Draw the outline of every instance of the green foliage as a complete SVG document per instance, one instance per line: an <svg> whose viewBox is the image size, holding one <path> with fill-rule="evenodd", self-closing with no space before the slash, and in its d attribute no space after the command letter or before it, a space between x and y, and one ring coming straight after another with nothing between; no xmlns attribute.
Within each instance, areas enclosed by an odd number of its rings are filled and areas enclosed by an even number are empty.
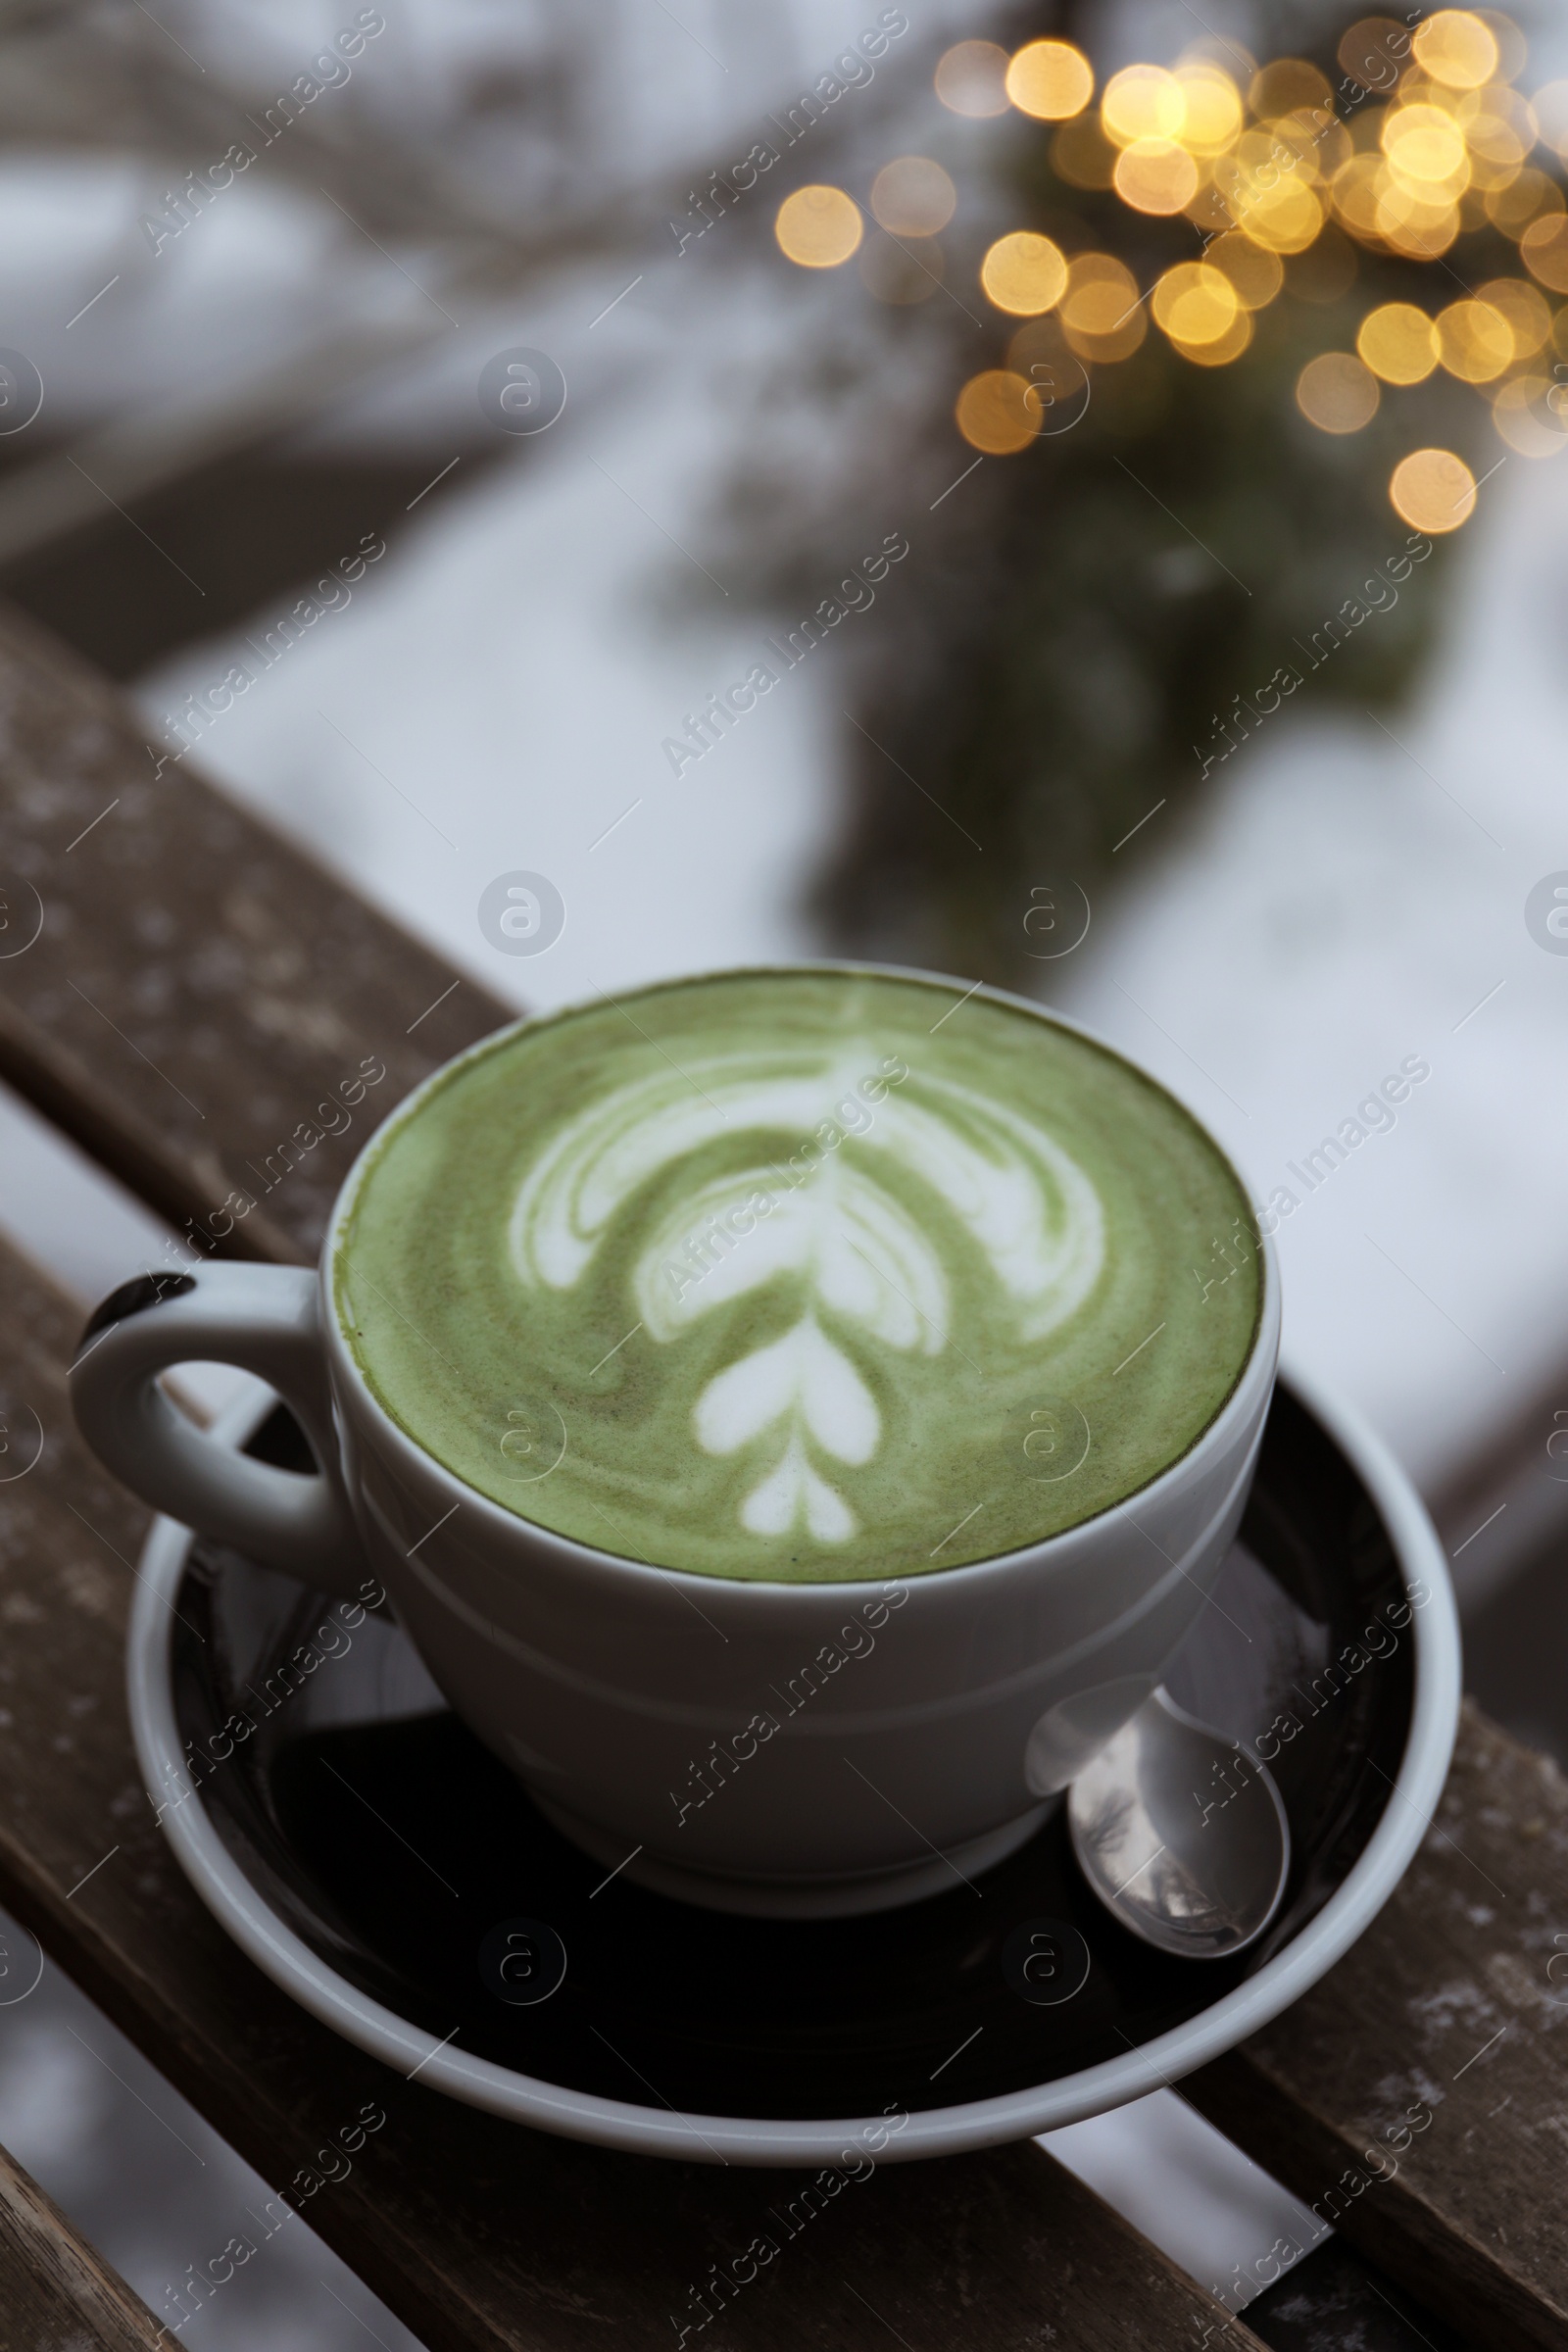
<svg viewBox="0 0 1568 2352"><path fill-rule="evenodd" d="M889 760L859 740L855 749L856 822L818 902L835 929L952 968L1008 979L1026 967L1020 918L1032 881L1096 883L1130 831L1162 799L1167 829L1257 722L1256 697L1274 681L1280 729L1328 697L1362 709L1397 702L1429 641L1441 554L1390 586L1377 573L1412 537L1387 502L1386 483L1397 458L1441 428L1449 445L1469 439L1477 403L1450 382L1385 408L1354 442L1318 433L1298 415L1292 391L1300 367L1321 348L1346 347L1321 312L1284 301L1262 317L1252 349L1229 368L1198 368L1153 339L1124 368L1140 374L1135 396L1102 401L1070 434L987 463L988 529L957 565L916 547L909 592L919 600L924 662L908 666L890 626L858 716ZM913 795L893 760L932 797ZM972 851L943 809L981 845Z"/></svg>

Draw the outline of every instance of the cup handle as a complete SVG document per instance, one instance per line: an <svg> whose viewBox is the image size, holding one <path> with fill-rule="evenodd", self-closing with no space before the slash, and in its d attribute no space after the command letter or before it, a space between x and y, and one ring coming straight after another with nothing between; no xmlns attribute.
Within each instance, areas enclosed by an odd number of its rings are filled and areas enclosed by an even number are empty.
<svg viewBox="0 0 1568 2352"><path fill-rule="evenodd" d="M306 1268L217 1261L190 1272L140 1275L114 1291L89 1318L68 1379L74 1417L85 1443L112 1473L153 1508L339 1597L360 1599L369 1571L342 1479L320 1331L318 1276ZM221 1361L258 1375L276 1389L308 1436L318 1469L304 1475L252 1459L197 1429L157 1386L157 1374L176 1364L201 1360Z"/></svg>

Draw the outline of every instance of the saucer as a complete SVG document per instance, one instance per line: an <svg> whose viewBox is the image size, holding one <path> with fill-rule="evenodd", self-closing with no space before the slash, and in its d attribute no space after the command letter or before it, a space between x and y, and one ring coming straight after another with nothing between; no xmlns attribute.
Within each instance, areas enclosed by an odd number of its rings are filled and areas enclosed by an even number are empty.
<svg viewBox="0 0 1568 2352"><path fill-rule="evenodd" d="M690 2160L802 2166L851 2160L852 2141L901 2160L1013 2140L1101 2113L1196 2069L1259 2029L1318 1980L1365 1930L1411 1859L1441 1797L1458 1718L1459 1640L1446 1561L1419 1499L1388 1452L1347 1407L1293 1379L1275 1392L1251 1500L1211 1600L1164 1681L1177 1703L1267 1759L1289 1814L1294 1859L1282 1911L1263 1939L1231 1960L1199 1962L1158 1953L1122 1929L1091 1895L1073 1863L1062 1807L973 1884L862 1917L789 1922L699 1908L627 1882L564 1836L449 1709L385 1603L363 1615L162 1518L148 1535L130 1627L127 1690L138 1758L173 1851L200 1897L259 1967L318 2019L402 2073L487 2111L580 2139ZM310 1463L286 1409L246 1401L216 1434L285 1467ZM1194 1802L1224 1803L1223 1780Z"/></svg>

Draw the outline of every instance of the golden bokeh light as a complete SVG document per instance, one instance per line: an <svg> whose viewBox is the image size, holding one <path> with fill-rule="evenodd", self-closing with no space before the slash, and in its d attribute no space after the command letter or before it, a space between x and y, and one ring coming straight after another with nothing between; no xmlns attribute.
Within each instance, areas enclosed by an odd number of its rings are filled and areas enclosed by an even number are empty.
<svg viewBox="0 0 1568 2352"><path fill-rule="evenodd" d="M1482 18L1467 11L1444 10L1417 24L1410 43L1421 69L1436 81L1453 89L1472 90L1490 81L1498 70L1498 41Z"/></svg>
<svg viewBox="0 0 1568 2352"><path fill-rule="evenodd" d="M1267 306L1280 291L1284 280L1284 267L1276 253L1251 242L1239 231L1230 231L1210 241L1204 253L1205 264L1227 275L1242 306L1255 312Z"/></svg>
<svg viewBox="0 0 1568 2352"><path fill-rule="evenodd" d="M1476 504L1476 483L1470 468L1453 453L1438 448L1425 448L1410 454L1396 466L1389 484L1389 500L1402 519L1425 534L1441 534L1460 527L1473 512Z"/></svg>
<svg viewBox="0 0 1568 2352"><path fill-rule="evenodd" d="M1195 156L1212 157L1229 150L1241 132L1244 114L1242 98L1234 80L1219 67L1205 61L1178 67L1175 77L1182 97L1184 113L1180 136L1182 144Z"/></svg>
<svg viewBox="0 0 1568 2352"><path fill-rule="evenodd" d="M1410 57L1410 27L1391 18L1376 17L1360 20L1340 38L1336 58L1344 74L1366 90L1387 94Z"/></svg>
<svg viewBox="0 0 1568 2352"><path fill-rule="evenodd" d="M1568 161L1568 79L1555 79L1535 92L1531 102L1531 109L1540 139L1563 160Z"/></svg>
<svg viewBox="0 0 1568 2352"><path fill-rule="evenodd" d="M1563 400L1564 386L1538 374L1518 376L1499 386L1493 404L1493 420L1499 435L1511 450L1529 458L1540 459L1557 455L1568 440L1568 406Z"/></svg>
<svg viewBox="0 0 1568 2352"><path fill-rule="evenodd" d="M1054 313L1024 320L1013 332L1008 341L1004 365L1011 371L1029 378L1036 362L1077 368L1077 363L1070 353L1059 318Z"/></svg>
<svg viewBox="0 0 1568 2352"><path fill-rule="evenodd" d="M1352 156L1334 176L1330 197L1336 217L1355 236L1364 242L1377 237L1378 182L1385 166L1377 155L1368 153Z"/></svg>
<svg viewBox="0 0 1568 2352"><path fill-rule="evenodd" d="M1025 407L1042 433L1054 434L1080 420L1090 401L1088 368L1072 351L1054 312L1023 323L1008 340L1004 366L1029 381Z"/></svg>
<svg viewBox="0 0 1568 2352"><path fill-rule="evenodd" d="M998 308L1017 317L1036 316L1054 307L1067 285L1067 264L1059 248L1049 238L1031 231L1018 231L1000 238L987 251L979 274L987 298Z"/></svg>
<svg viewBox="0 0 1568 2352"><path fill-rule="evenodd" d="M1054 174L1071 186L1104 191L1111 187L1118 149L1106 136L1097 115L1086 114L1063 124L1054 134L1049 155Z"/></svg>
<svg viewBox="0 0 1568 2352"><path fill-rule="evenodd" d="M971 119L985 119L1005 113L1009 100L1005 82L1009 60L1006 52L996 44L981 39L958 42L944 54L935 70L934 86L938 98L950 111Z"/></svg>
<svg viewBox="0 0 1568 2352"><path fill-rule="evenodd" d="M1294 165L1314 185L1328 182L1354 150L1350 131L1342 123L1324 121L1319 110L1298 110L1269 125L1269 132L1276 149L1284 149L1295 160Z"/></svg>
<svg viewBox="0 0 1568 2352"><path fill-rule="evenodd" d="M1025 407L1042 434L1053 437L1081 421L1091 403L1090 369L1071 349L1054 313L1023 324L1008 341L1005 363L1007 369L1029 379Z"/></svg>
<svg viewBox="0 0 1568 2352"><path fill-rule="evenodd" d="M1451 197L1469 185L1470 159L1461 127L1443 109L1418 103L1389 108L1382 126L1381 139L1391 170L1399 182L1421 197L1439 188Z"/></svg>
<svg viewBox="0 0 1568 2352"><path fill-rule="evenodd" d="M1539 132L1531 108L1515 91L1496 85L1478 92L1466 94L1455 103L1455 117L1462 128L1470 158L1470 185L1482 191L1507 186L1516 178Z"/></svg>
<svg viewBox="0 0 1568 2352"><path fill-rule="evenodd" d="M1465 298L1448 305L1439 316L1435 323L1439 339L1441 364L1447 372L1468 383L1492 382L1503 373L1514 357L1514 339L1506 318L1489 304L1475 298Z"/></svg>
<svg viewBox="0 0 1568 2352"><path fill-rule="evenodd" d="M1147 333L1147 317L1136 282L1124 265L1111 255L1092 251L1077 257L1069 264L1068 288L1057 309L1070 347L1081 358L1110 363L1127 358L1140 347Z"/></svg>
<svg viewBox="0 0 1568 2352"><path fill-rule="evenodd" d="M1302 59L1282 58L1265 65L1252 78L1248 95L1249 106L1259 122L1271 122L1301 109L1330 109L1332 100L1331 86L1319 70Z"/></svg>
<svg viewBox="0 0 1568 2352"><path fill-rule="evenodd" d="M1324 223L1323 208L1312 188L1298 175L1283 176L1270 187L1254 181L1247 190L1241 203L1231 199L1239 229L1250 240L1280 255L1300 252L1312 243Z"/></svg>
<svg viewBox="0 0 1568 2352"><path fill-rule="evenodd" d="M1006 455L1020 451L1036 438L1044 418L1039 403L1030 401L1031 386L1025 378L1008 369L988 369L968 379L958 396L955 413L960 433L969 444L986 455Z"/></svg>
<svg viewBox="0 0 1568 2352"><path fill-rule="evenodd" d="M1088 104L1094 92L1094 73L1083 53L1067 41L1046 38L1029 42L1012 57L1005 74L1005 94L1016 109L1038 120L1059 122L1079 115Z"/></svg>
<svg viewBox="0 0 1568 2352"><path fill-rule="evenodd" d="M1380 237L1392 250L1415 261L1428 262L1439 260L1453 244L1463 225L1461 213L1456 206L1437 215L1416 216L1407 208L1401 209L1392 200L1379 202Z"/></svg>
<svg viewBox="0 0 1568 2352"><path fill-rule="evenodd" d="M1568 205L1553 157L1568 163L1568 77L1527 99L1513 84L1526 56L1518 28L1493 11L1446 7L1430 16L1365 18L1341 38L1339 92L1314 63L1286 56L1255 68L1237 50L1241 79L1213 44L1196 45L1172 68L1138 62L1113 73L1097 95L1095 70L1077 44L1055 36L1028 40L1010 57L994 42L968 39L946 51L936 72L937 94L952 111L980 119L1013 109L1047 126L1051 169L1072 189L1112 190L1131 214L1194 223L1202 256L1166 267L1153 287L1109 252L1066 256L1053 237L1024 229L997 238L985 253L979 279L989 301L1016 321L1005 364L971 376L955 410L964 439L987 456L1023 450L1041 431L1043 409L1028 396L1038 335L1072 363L1125 361L1144 344L1152 318L1173 349L1196 366L1224 366L1250 348L1257 316L1283 291L1322 304L1343 300L1362 273L1436 285L1397 264L1441 262L1458 237L1500 231L1519 247L1519 275L1494 277L1431 317L1412 300L1380 303L1361 319L1352 350L1324 350L1298 369L1294 395L1300 416L1330 436L1362 432L1379 414L1383 386L1413 387L1443 371L1485 392L1503 442L1532 457L1553 454L1568 437L1568 388L1550 376L1555 352L1568 357L1568 307L1557 316L1545 295L1568 295ZM883 167L872 185L869 211L886 234L860 253L861 275L880 301L914 303L941 280L942 255L933 240L956 210L953 179L933 159L910 155ZM1388 481L1392 506L1412 526L1435 533L1455 531L1476 509L1477 480L1455 452L1423 447L1403 458ZM861 246L861 217L841 189L801 189L778 212L779 245L804 267L835 267ZM929 251L923 290L896 255L896 238L915 239ZM1147 382L1169 398L1170 371L1131 369L1113 406ZM1550 172L1529 162L1539 137Z"/></svg>
<svg viewBox="0 0 1568 2352"><path fill-rule="evenodd" d="M1568 293L1568 215L1558 212L1539 216L1526 227L1520 241L1520 255L1533 276L1555 292Z"/></svg>
<svg viewBox="0 0 1568 2352"><path fill-rule="evenodd" d="M1296 400L1300 413L1319 429L1339 436L1361 430L1379 410L1380 394L1377 377L1361 359L1345 352L1329 352L1318 355L1301 369L1296 388Z"/></svg>
<svg viewBox="0 0 1568 2352"><path fill-rule="evenodd" d="M1498 60L1494 82L1506 83L1517 82L1528 61L1529 45L1521 28L1510 17L1492 9L1477 11L1497 43Z"/></svg>
<svg viewBox="0 0 1568 2352"><path fill-rule="evenodd" d="M894 307L908 307L925 301L941 289L946 276L944 252L936 239L912 239L903 243L881 232L868 237L859 249L858 268L863 284L876 300Z"/></svg>
<svg viewBox="0 0 1568 2352"><path fill-rule="evenodd" d="M1216 343L1230 333L1243 307L1234 284L1224 272L1204 263L1186 262L1167 269L1153 289L1150 304L1157 323L1173 342L1184 345Z"/></svg>
<svg viewBox="0 0 1568 2352"><path fill-rule="evenodd" d="M1363 318L1357 337L1356 350L1368 368L1387 383L1403 386L1426 380L1439 365L1440 347L1438 334L1432 319L1416 306L1393 302L1373 310Z"/></svg>
<svg viewBox="0 0 1568 2352"><path fill-rule="evenodd" d="M1250 347L1254 331L1252 314L1239 307L1237 313L1225 334L1211 341L1194 343L1172 336L1172 347L1189 363L1207 368L1223 367L1238 358Z"/></svg>
<svg viewBox="0 0 1568 2352"><path fill-rule="evenodd" d="M1479 197L1500 192L1510 187L1519 175L1523 163L1523 148L1507 124L1485 120L1478 125L1468 125L1469 190Z"/></svg>
<svg viewBox="0 0 1568 2352"><path fill-rule="evenodd" d="M1456 203L1439 191L1425 196L1415 193L1408 182L1396 179L1386 164L1379 169L1373 184L1375 234L1396 251L1418 260L1435 260L1445 253L1460 231L1462 215Z"/></svg>
<svg viewBox="0 0 1568 2352"><path fill-rule="evenodd" d="M1215 185L1211 177L1203 176L1192 201L1184 209L1185 215L1206 242L1232 232L1234 223L1231 209L1221 189ZM1216 159L1221 166L1229 159Z"/></svg>
<svg viewBox="0 0 1568 2352"><path fill-rule="evenodd" d="M953 181L941 165L927 158L913 155L897 158L878 171L870 189L870 209L880 226L894 235L917 236L934 234L948 223L956 208L956 196Z"/></svg>
<svg viewBox="0 0 1568 2352"><path fill-rule="evenodd" d="M1485 200L1486 215L1504 234L1517 241L1522 239L1529 226L1542 216L1564 212L1564 197L1556 182L1538 170L1528 167L1487 192Z"/></svg>
<svg viewBox="0 0 1568 2352"><path fill-rule="evenodd" d="M1552 311L1535 285L1514 276L1490 280L1477 290L1477 299L1499 313L1509 325L1513 343L1512 365L1531 358L1548 344L1552 329Z"/></svg>
<svg viewBox="0 0 1568 2352"><path fill-rule="evenodd" d="M1149 137L1137 140L1119 152L1113 171L1113 183L1119 196L1132 209L1151 216L1169 216L1183 211L1197 193L1199 185L1199 168L1184 146L1163 138Z"/></svg>
<svg viewBox="0 0 1568 2352"><path fill-rule="evenodd" d="M1316 148L1310 138L1288 143L1279 136L1276 125L1252 126L1238 140L1234 153L1235 168L1249 180L1268 189L1285 178L1298 178L1309 186L1315 185L1318 178Z"/></svg>
<svg viewBox="0 0 1568 2352"><path fill-rule="evenodd" d="M1181 86L1173 74L1160 67L1141 64L1125 67L1107 82L1102 101L1101 118L1106 135L1122 148L1142 139L1176 139L1185 125L1186 105Z"/></svg>
<svg viewBox="0 0 1568 2352"><path fill-rule="evenodd" d="M859 210L844 191L831 185L811 184L795 191L781 203L775 221L775 236L786 257L801 267L820 269L837 267L852 257L861 242L863 223Z"/></svg>

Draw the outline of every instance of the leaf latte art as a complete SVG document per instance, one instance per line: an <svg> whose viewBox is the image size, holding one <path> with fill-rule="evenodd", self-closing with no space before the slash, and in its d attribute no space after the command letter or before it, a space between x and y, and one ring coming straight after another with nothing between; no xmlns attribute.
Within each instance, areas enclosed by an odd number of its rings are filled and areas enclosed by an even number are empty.
<svg viewBox="0 0 1568 2352"><path fill-rule="evenodd" d="M774 1288L799 1299L799 1314L779 1336L747 1348L707 1382L692 1410L696 1443L712 1456L762 1447L762 1472L738 1504L740 1525L757 1536L785 1537L803 1524L818 1543L844 1543L859 1531L849 1472L876 1457L888 1430L856 1354L884 1349L942 1354L952 1335L955 1284L943 1244L978 1250L1014 1307L1020 1337L1042 1338L1080 1304L1100 1275L1104 1225L1094 1185L1046 1132L967 1089L930 1083L924 1101L891 1096L892 1079L868 1038L803 1073L794 1054L723 1057L627 1082L570 1124L521 1186L511 1222L512 1256L523 1282L569 1289L648 1182L667 1169L684 1175L692 1190L652 1232L631 1265L630 1295L653 1341L670 1345L690 1323L750 1293ZM913 1219L884 1178L888 1160L922 1183L952 1213L945 1225ZM790 1184L763 1154L771 1139L807 1133L822 1156ZM754 1144L753 1163L705 1181L705 1158L743 1137ZM822 1111L854 1104L847 1132ZM693 1270L705 1243L718 1262Z"/></svg>
<svg viewBox="0 0 1568 2352"><path fill-rule="evenodd" d="M1021 1005L914 979L808 968L684 982L509 1031L454 1068L372 1150L335 1263L339 1310L372 1388L414 1438L484 1494L594 1547L703 1573L798 1581L921 1573L1016 1547L1107 1508L1181 1455L1225 1400L1250 1350L1258 1306L1250 1259L1226 1297L1193 1278L1247 1205L1228 1164L1173 1100L1111 1054Z"/></svg>

